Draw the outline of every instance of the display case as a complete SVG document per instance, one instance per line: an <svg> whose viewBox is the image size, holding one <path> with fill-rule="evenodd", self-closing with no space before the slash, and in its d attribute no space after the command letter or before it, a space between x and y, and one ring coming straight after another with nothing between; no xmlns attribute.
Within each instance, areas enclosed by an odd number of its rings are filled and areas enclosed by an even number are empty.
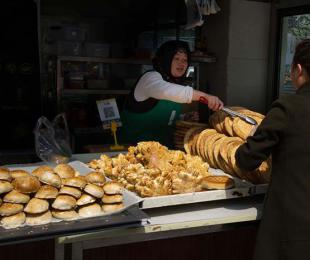
<svg viewBox="0 0 310 260"><path fill-rule="evenodd" d="M109 58L58 56L56 63L56 94L57 112L65 112L67 116L70 127L75 135L79 135L81 141L81 135L86 135L89 140L90 134L102 136L103 132L99 115L96 105L97 100L112 98L116 99L119 110L121 111L127 96L134 86L139 77L145 72L152 69L151 60L117 59ZM200 82L199 71L202 63L215 62L215 58L198 59L193 61L188 71L187 76L188 84L195 88L199 88ZM111 137L109 134L98 142L109 143Z"/></svg>

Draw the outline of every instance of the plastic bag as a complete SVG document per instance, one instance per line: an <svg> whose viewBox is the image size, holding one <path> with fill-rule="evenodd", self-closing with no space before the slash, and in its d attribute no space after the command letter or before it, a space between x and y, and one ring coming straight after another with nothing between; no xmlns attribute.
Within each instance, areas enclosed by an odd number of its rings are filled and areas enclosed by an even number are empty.
<svg viewBox="0 0 310 260"><path fill-rule="evenodd" d="M35 147L37 156L43 161L57 164L62 163L66 163L70 160L72 153L70 145L70 134L68 128L67 122L64 114L58 114L54 119L52 123L45 117L43 116L39 118L36 127L34 131L35 139Z"/></svg>

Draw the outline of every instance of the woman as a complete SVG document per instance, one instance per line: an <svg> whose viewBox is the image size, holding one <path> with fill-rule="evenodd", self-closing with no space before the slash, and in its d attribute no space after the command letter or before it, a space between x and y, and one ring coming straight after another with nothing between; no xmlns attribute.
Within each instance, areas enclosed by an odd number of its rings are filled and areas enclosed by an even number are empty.
<svg viewBox="0 0 310 260"><path fill-rule="evenodd" d="M158 141L165 145L172 146L172 136L173 126L180 113L182 103L190 103L193 101L198 101L201 96L205 97L208 101L208 105L210 109L215 110L222 108L223 104L218 97L206 94L206 93L196 90L189 86L185 86L186 73L189 66L190 52L187 42L173 40L166 42L158 49L153 60L154 71L149 71L143 74L139 79L130 95L126 103L125 108L121 115L123 126L121 132L121 141L125 143L135 143L141 141Z"/></svg>
<svg viewBox="0 0 310 260"><path fill-rule="evenodd" d="M310 259L310 77L310 40L303 40L296 48L291 68L291 81L296 90L296 94L283 96L274 102L271 109L253 136L248 138L246 143L239 147L236 153L236 160L239 167L246 170L252 170L259 166L261 162L265 160L272 154L272 177L268 192L266 196L264 210L257 239L256 248L254 256L254 260L303 260Z"/></svg>

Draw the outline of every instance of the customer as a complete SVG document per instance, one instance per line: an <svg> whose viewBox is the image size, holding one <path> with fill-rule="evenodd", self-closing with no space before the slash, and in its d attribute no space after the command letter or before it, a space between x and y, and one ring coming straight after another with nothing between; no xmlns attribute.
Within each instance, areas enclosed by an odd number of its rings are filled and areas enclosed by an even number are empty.
<svg viewBox="0 0 310 260"><path fill-rule="evenodd" d="M219 98L194 89L185 83L187 70L189 66L190 58L190 51L187 42L173 40L166 42L158 49L153 60L154 71L148 71L141 76L126 102L125 108L121 115L121 119L123 123L121 138L122 142L131 143L135 143L139 141L148 141L152 140L157 141L170 147L172 143L172 134L174 122L179 116L182 103L190 103L193 101L198 101L200 97L205 97L208 101L208 107L213 110L219 110L223 105Z"/></svg>
<svg viewBox="0 0 310 260"><path fill-rule="evenodd" d="M296 94L282 96L274 102L271 109L253 136L248 138L245 144L239 147L236 153L237 166L245 170L253 170L257 167L272 154L272 174L270 186L266 197L264 209L257 240L256 249L254 255L254 260L310 260L310 77L310 40L303 40L296 48L291 68L291 81L296 90Z"/></svg>

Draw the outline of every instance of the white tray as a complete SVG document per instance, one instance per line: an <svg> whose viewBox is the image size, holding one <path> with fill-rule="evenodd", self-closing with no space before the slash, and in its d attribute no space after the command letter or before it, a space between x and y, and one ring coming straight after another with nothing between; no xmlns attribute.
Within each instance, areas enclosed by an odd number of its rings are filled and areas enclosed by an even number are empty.
<svg viewBox="0 0 310 260"><path fill-rule="evenodd" d="M129 190L124 189L123 194L123 203L124 207L116 211L114 211L110 213L103 213L99 215L100 216L104 216L122 212L134 205L137 204L142 201L142 198L141 198L137 196L133 193L128 191ZM25 170L31 173L33 170L42 165L47 165L46 163L40 162L41 163L29 164L17 164L4 166L11 170L20 169ZM90 172L95 170L89 168L87 165L79 161L73 161L68 163L70 165L77 171L78 171L80 175L85 175ZM52 222L58 222L62 220L55 219L53 218ZM93 217L97 217L99 216L97 215Z"/></svg>
<svg viewBox="0 0 310 260"><path fill-rule="evenodd" d="M169 206L202 202L212 201L245 197L261 194L265 194L267 190L268 185L264 184L254 185L246 181L241 180L224 173L222 170L210 168L209 171L212 175L226 175L233 178L235 182L235 188L224 190L213 190L197 192L180 194L162 196L142 198L144 200L140 204L140 208L144 209L161 207L165 206Z"/></svg>
<svg viewBox="0 0 310 260"><path fill-rule="evenodd" d="M268 186L267 184L254 185L248 182L235 177L233 177L223 172L222 170L210 168L209 171L212 175L226 175L233 178L235 183L235 188L230 189L226 190L213 190L189 193L170 195L143 198L139 196L135 193L124 189L124 202L125 208L121 210L123 210L132 205L138 203L141 209L158 208L158 207L169 206L194 203L229 199L245 197L261 194L265 194L267 190ZM84 175L94 170L90 168L85 164L79 161L75 161L68 163L72 166L82 175ZM30 171L44 163L29 166L23 165ZM21 168L21 166L17 167L14 166L13 168Z"/></svg>
<svg viewBox="0 0 310 260"><path fill-rule="evenodd" d="M161 207L165 206L169 206L202 202L236 198L245 197L266 193L267 187L266 183L259 185L253 185L250 187L242 187L225 190L219 190L205 191L189 193L170 195L154 197L143 198L143 200L140 204L140 208L144 209Z"/></svg>
<svg viewBox="0 0 310 260"><path fill-rule="evenodd" d="M159 207L170 206L203 202L237 198L246 197L261 194L265 194L267 190L268 185L266 184L254 185L248 182L235 177L233 177L223 172L222 170L210 168L209 171L212 175L226 175L234 179L235 184L235 188L230 189L226 190L213 190L197 192L171 195L151 197L142 198L135 193L127 190L125 190L126 197L129 198L135 202L139 201L139 205L141 209L157 208ZM71 165L83 175L95 170L90 168L85 164L79 161L76 161L69 163Z"/></svg>

